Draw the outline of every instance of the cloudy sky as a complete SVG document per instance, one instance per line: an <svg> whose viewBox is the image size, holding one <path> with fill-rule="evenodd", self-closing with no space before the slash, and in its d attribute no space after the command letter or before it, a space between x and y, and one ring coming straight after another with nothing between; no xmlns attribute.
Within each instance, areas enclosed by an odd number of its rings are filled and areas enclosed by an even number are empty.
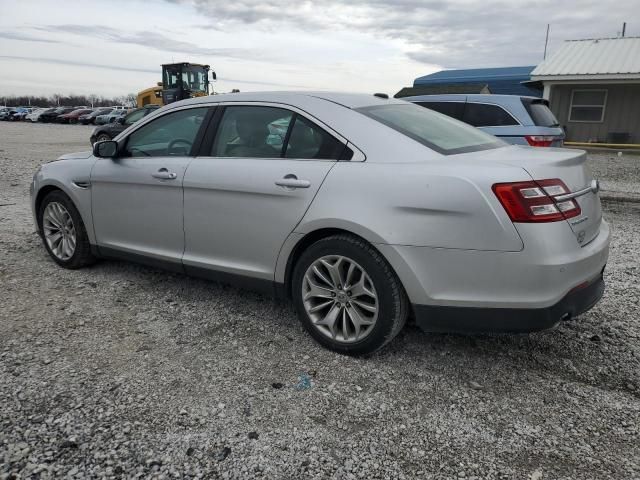
<svg viewBox="0 0 640 480"><path fill-rule="evenodd" d="M623 21L637 19L637 0L524 1L516 0L319 0L315 1L259 0L56 0L0 0L0 95L69 93L119 95L140 90L160 81L160 64L183 61L211 64L219 76L215 91L312 89L394 93L402 87L410 85L415 77L447 68L535 65L542 59L546 24L551 23L550 54L566 39L617 36ZM627 26L627 35L640 35L640 20Z"/></svg>

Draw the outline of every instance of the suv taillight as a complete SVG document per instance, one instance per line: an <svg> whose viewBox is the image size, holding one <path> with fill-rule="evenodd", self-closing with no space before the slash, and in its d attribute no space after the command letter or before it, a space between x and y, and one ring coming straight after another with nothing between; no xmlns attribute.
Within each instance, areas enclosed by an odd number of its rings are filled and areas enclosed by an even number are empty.
<svg viewBox="0 0 640 480"><path fill-rule="evenodd" d="M578 216L581 212L580 206L572 199L558 202L553 197L569 193L567 186L559 179L547 179L531 181L493 184L492 189L512 221L525 223L540 222L554 222Z"/></svg>
<svg viewBox="0 0 640 480"><path fill-rule="evenodd" d="M529 135L528 135L526 135L525 138L530 146L539 147L550 147L552 144L555 138L554 136Z"/></svg>

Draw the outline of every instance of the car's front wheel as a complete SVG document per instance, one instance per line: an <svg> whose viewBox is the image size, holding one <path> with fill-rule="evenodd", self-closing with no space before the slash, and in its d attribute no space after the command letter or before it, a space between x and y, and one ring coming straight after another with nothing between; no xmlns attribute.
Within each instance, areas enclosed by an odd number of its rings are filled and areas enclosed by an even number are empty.
<svg viewBox="0 0 640 480"><path fill-rule="evenodd" d="M54 261L63 267L70 269L77 269L89 265L95 261L84 224L78 211L67 195L60 191L53 191L44 198L40 206L38 215L40 230L45 248Z"/></svg>
<svg viewBox="0 0 640 480"><path fill-rule="evenodd" d="M292 279L292 294L297 313L305 328L314 339L327 348L342 353L354 355L369 354L383 347L399 333L405 323L408 312L408 301L401 283L385 259L369 244L360 238L346 234L338 234L320 240L313 244L301 255L294 268Z"/></svg>
<svg viewBox="0 0 640 480"><path fill-rule="evenodd" d="M104 133L102 133L96 138L96 142L111 140L111 138L108 134Z"/></svg>

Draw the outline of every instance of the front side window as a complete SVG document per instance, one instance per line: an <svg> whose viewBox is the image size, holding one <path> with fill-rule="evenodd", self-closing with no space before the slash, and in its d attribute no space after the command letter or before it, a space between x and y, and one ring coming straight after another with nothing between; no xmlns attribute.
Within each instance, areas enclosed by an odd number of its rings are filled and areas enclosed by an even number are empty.
<svg viewBox="0 0 640 480"><path fill-rule="evenodd" d="M518 123L513 116L500 106L487 104L473 103L466 103L463 118L464 122L476 127L485 127L508 126L518 125Z"/></svg>
<svg viewBox="0 0 640 480"><path fill-rule="evenodd" d="M503 142L491 135L452 118L414 104L406 103L364 107L355 110L395 130L440 153L446 155L498 148L507 145Z"/></svg>
<svg viewBox="0 0 640 480"><path fill-rule="evenodd" d="M207 112L207 107L182 110L164 115L151 122L132 133L128 138L125 151L128 156L137 157L144 156L148 157L169 156L185 156L190 154L196 136Z"/></svg>
<svg viewBox="0 0 640 480"><path fill-rule="evenodd" d="M571 100L569 118L569 122L588 122L599 123L603 121L607 95L607 90L573 90Z"/></svg>

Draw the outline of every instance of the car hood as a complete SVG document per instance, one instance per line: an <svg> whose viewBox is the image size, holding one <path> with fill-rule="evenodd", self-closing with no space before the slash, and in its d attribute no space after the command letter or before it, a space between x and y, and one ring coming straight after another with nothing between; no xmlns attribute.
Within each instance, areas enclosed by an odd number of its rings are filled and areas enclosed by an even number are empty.
<svg viewBox="0 0 640 480"><path fill-rule="evenodd" d="M56 161L65 160L77 160L84 159L88 158L92 156L92 151L82 151L84 152L79 152L66 154L61 156L56 159Z"/></svg>

